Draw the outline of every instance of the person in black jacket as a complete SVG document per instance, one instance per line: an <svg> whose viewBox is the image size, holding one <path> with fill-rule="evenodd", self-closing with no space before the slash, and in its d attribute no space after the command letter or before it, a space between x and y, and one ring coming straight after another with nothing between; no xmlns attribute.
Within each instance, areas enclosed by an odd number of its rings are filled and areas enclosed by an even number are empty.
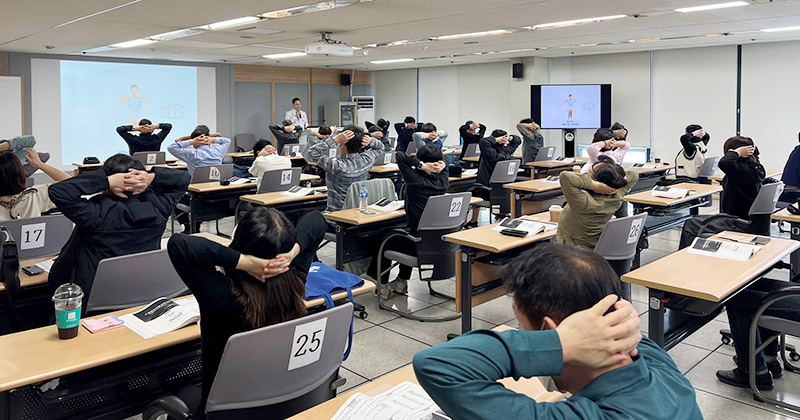
<svg viewBox="0 0 800 420"><path fill-rule="evenodd" d="M395 155L398 166L407 188L405 199L405 208L408 221L408 227L411 235L416 235L420 219L429 197L445 194L449 187L449 178L448 171L441 149L431 145L426 145L418 150L416 156L411 156L399 151ZM381 296L385 299L389 299L396 293L407 293L407 281L411 278L412 267L400 264L398 278L388 283L389 273L381 275ZM406 239L398 237L386 246L386 250L393 250L416 256L416 246ZM373 278L377 279L377 263L379 250L376 250L367 273ZM383 258L381 265L382 269L387 269L390 265L389 259Z"/></svg>
<svg viewBox="0 0 800 420"><path fill-rule="evenodd" d="M513 135L509 136L506 131L498 129L492 132L491 135L480 140L479 144L480 150L480 158L477 182L485 186L489 187L492 173L497 163L501 161L512 159L512 155L520 145L521 141L520 137ZM488 193L484 192L486 196L485 199L488 199ZM475 195L481 196L480 193Z"/></svg>
<svg viewBox="0 0 800 420"><path fill-rule="evenodd" d="M460 159L463 159L468 146L468 145L478 143L482 137L483 138L486 132L486 126L482 124L469 120L458 129L462 140L462 147L460 155Z"/></svg>
<svg viewBox="0 0 800 420"><path fill-rule="evenodd" d="M409 143L413 141L412 137L414 133L420 131L423 122L416 122L415 117L407 116L404 120L404 122L398 123L394 126L398 136L395 151L405 152Z"/></svg>
<svg viewBox="0 0 800 420"><path fill-rule="evenodd" d="M154 168L152 172L145 172L141 163L124 154L117 154L106 160L102 169L64 180L49 187L49 197L61 212L75 224L75 229L51 269L48 280L51 290L71 281L79 285L84 291L84 309L89 296L98 264L102 259L158 249L168 219L178 201L186 192L191 178L186 171L167 168ZM97 194L88 199L82 196Z"/></svg>
<svg viewBox="0 0 800 420"><path fill-rule="evenodd" d="M369 121L365 121L366 128L371 132L372 126L377 126L382 133L384 138L387 138L389 133L390 121L389 121L382 118L377 121L377 123L373 123Z"/></svg>
<svg viewBox="0 0 800 420"><path fill-rule="evenodd" d="M176 271L196 298L199 305L202 320L200 324L202 349L202 388L184 389L178 394L194 412L195 418L204 419L204 408L227 341L234 334L284 322L304 316L307 310L303 301L305 280L317 249L324 236L327 226L325 219L318 211L309 212L299 219L296 228L280 211L266 207L258 207L244 214L228 247L201 237L179 234L170 238L167 247L169 256ZM226 271L220 272L216 267L221 267Z"/></svg>
<svg viewBox="0 0 800 420"><path fill-rule="evenodd" d="M752 139L748 137L736 136L728 139L724 144L723 150L726 154L719 160L719 169L725 173L722 183L723 190L720 201L720 212L734 215L745 220L751 220L750 233L769 236L770 232L770 215L763 215L749 216L749 210L766 178L765 170L758 157L759 153Z"/></svg>
<svg viewBox="0 0 800 420"><path fill-rule="evenodd" d="M152 124L150 120L146 119L141 119L138 126L125 125L117 127L116 131L128 145L130 156L137 152L154 151L160 150L162 144L172 129L172 124L166 123ZM131 134L138 131L139 135ZM158 133L154 134L157 129Z"/></svg>
<svg viewBox="0 0 800 420"><path fill-rule="evenodd" d="M698 149L705 154L705 150L710 140L710 135L704 131L704 130L699 124L691 124L686 127L685 133L679 138L684 152L687 158L692 159L695 153Z"/></svg>
<svg viewBox="0 0 800 420"><path fill-rule="evenodd" d="M281 125L270 125L269 128L271 132L275 137L277 141L277 152L282 155L283 152L283 146L286 144L294 144L298 143L303 130L301 126L293 124L291 120L286 119L282 121Z"/></svg>

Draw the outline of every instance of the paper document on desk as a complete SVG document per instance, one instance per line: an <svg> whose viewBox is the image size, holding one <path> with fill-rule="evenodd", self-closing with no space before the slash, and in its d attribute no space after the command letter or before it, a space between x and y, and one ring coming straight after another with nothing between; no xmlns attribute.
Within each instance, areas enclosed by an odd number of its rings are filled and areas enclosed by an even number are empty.
<svg viewBox="0 0 800 420"><path fill-rule="evenodd" d="M315 189L303 187L296 186L292 186L289 190L282 192L282 195L292 196L293 197L297 197L306 196L314 193Z"/></svg>
<svg viewBox="0 0 800 420"><path fill-rule="evenodd" d="M651 192L652 196L662 197L674 199L679 199L685 197L689 193L689 189L671 187L665 186L655 186Z"/></svg>
<svg viewBox="0 0 800 420"><path fill-rule="evenodd" d="M501 231L505 229L513 229L527 232L527 236L531 236L543 232L556 229L558 228L558 224L535 222L536 221L517 219L505 218L497 225L491 229L495 231Z"/></svg>
<svg viewBox="0 0 800 420"><path fill-rule="evenodd" d="M462 171L462 177L465 176L470 176L477 175L478 171L478 169L468 169Z"/></svg>
<svg viewBox="0 0 800 420"><path fill-rule="evenodd" d="M721 241L710 239L695 238L687 252L694 254L703 255L738 261L745 261L762 249L758 246L742 244L735 242Z"/></svg>
<svg viewBox="0 0 800 420"><path fill-rule="evenodd" d="M394 200L394 201L384 198L374 204L368 206L369 209L382 212L387 212L392 211L399 210L404 208L404 200Z"/></svg>
<svg viewBox="0 0 800 420"><path fill-rule="evenodd" d="M386 169L390 169L394 170L395 169L399 169L399 167L397 163L388 163L381 166L381 167Z"/></svg>
<svg viewBox="0 0 800 420"><path fill-rule="evenodd" d="M46 272L50 273L53 263L55 262L55 258L47 260L35 264L35 266L40 268Z"/></svg>
<svg viewBox="0 0 800 420"><path fill-rule="evenodd" d="M559 183L560 181L560 177L557 175L551 175L547 177L542 181L546 182Z"/></svg>
<svg viewBox="0 0 800 420"><path fill-rule="evenodd" d="M199 321L200 317L199 305L194 297L179 300L175 302L169 299L161 297L155 300L141 310L133 313L118 317L123 320L125 326L146 339L179 329L185 326Z"/></svg>
<svg viewBox="0 0 800 420"><path fill-rule="evenodd" d="M230 184L233 185L237 185L249 183L254 183L258 181L258 177L245 177L243 178L235 177L231 179Z"/></svg>
<svg viewBox="0 0 800 420"><path fill-rule="evenodd" d="M359 420L363 419L378 420L417 420L430 419L432 414L439 409L421 386L406 381L379 395L371 397L361 393L356 393L347 400L330 420Z"/></svg>

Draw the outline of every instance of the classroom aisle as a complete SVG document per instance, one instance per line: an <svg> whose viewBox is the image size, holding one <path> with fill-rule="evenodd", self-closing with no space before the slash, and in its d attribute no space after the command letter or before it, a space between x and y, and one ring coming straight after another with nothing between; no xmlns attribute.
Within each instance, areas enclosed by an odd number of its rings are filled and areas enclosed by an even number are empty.
<svg viewBox="0 0 800 420"><path fill-rule="evenodd" d="M370 313L367 321L356 318L353 350L349 359L344 362L341 373L348 381L340 391L344 391L393 371L410 363L414 354L418 351L445 341L447 333L460 333L460 321L441 323L423 323L406 319L379 309L374 296L356 296L356 301L365 305ZM705 419L745 420L800 419L800 414L777 407L754 401L749 390L731 387L718 382L714 374L717 369L733 369L733 347L720 342L719 328L727 328L727 316L723 314L669 351L679 368L695 387L698 403ZM418 281L416 269L409 285L409 296L396 296L391 301L397 308L426 315L443 315L454 312L454 303L430 296L426 285ZM473 308L473 321L476 328L491 328L502 324L517 327L509 298L505 296ZM677 250L680 229L673 229L650 236L650 248L642 253L642 263L646 264ZM790 398L793 403L800 404L800 374L786 372L781 379L776 380L774 393L780 393L782 398ZM633 290L634 305L641 316L643 333L647 332L647 291L642 287L634 285ZM334 245L329 245L320 251L319 258L326 264L334 265ZM454 293L455 282L451 280L438 283L435 288L449 294ZM232 219L220 221L220 229L227 233L233 231ZM716 196L713 207L701 208L701 214L718 213ZM787 270L778 270L771 274L771 278L788 279ZM204 223L202 231L214 231L214 223ZM777 225L773 225L773 236L788 237L788 233L778 234ZM790 340L794 345L800 345L800 340Z"/></svg>

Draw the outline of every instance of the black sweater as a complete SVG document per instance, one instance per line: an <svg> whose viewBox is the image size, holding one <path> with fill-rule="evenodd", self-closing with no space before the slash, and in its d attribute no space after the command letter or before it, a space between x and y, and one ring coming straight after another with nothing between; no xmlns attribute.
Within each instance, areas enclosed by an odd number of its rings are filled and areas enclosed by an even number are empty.
<svg viewBox="0 0 800 420"><path fill-rule="evenodd" d="M510 141L504 146L496 143L495 137L489 136L480 140L479 144L480 150L480 158L477 182L488 187L490 184L491 176L497 163L501 161L512 159L512 155L521 143L520 137L514 135Z"/></svg>
<svg viewBox="0 0 800 420"><path fill-rule="evenodd" d="M411 129L406 128L404 122L399 122L394 125L397 134L396 151L405 152L407 148L409 143L413 141L413 133L420 131L420 127L424 124L421 122L417 122L417 128Z"/></svg>
<svg viewBox="0 0 800 420"><path fill-rule="evenodd" d="M120 126L116 128L117 133L123 138L128 145L130 154L132 155L137 152L154 151L160 150L162 143L170 132L172 128L172 125L168 123L159 123L159 131L156 135L152 133L136 135L130 133L133 131L133 126L129 125Z"/></svg>
<svg viewBox="0 0 800 420"><path fill-rule="evenodd" d="M419 169L423 163L414 156L410 156L402 152L396 152L396 159L398 166L407 187L405 202L405 208L408 220L408 226L412 234L416 234L420 219L426 205L429 197L445 194L449 187L449 181L448 168L446 167L438 174L428 174Z"/></svg>
<svg viewBox="0 0 800 420"><path fill-rule="evenodd" d="M203 411L227 341L234 334L250 330L241 317L238 306L232 294L232 284L230 279L216 269L217 265L228 271L235 269L241 253L202 237L179 234L171 237L167 247L170 259L176 271L197 300L201 314L202 368L202 388L201 411ZM300 245L301 251L311 250L312 255L320 240L319 226L320 222L324 233L325 219L317 212L318 217L304 217L299 220L296 229L297 235L296 242ZM291 263L298 273L307 274L310 266L312 258L297 258Z"/></svg>
<svg viewBox="0 0 800 420"><path fill-rule="evenodd" d="M711 136L707 133L701 138L697 138L691 133L686 133L680 137L680 141L684 151L685 155L690 159L692 159L695 153L696 149L696 143L702 142L706 147L709 142Z"/></svg>
<svg viewBox="0 0 800 420"><path fill-rule="evenodd" d="M480 123L477 133L473 134L468 132L470 126L466 125L462 125L459 129L459 132L462 140L463 140L460 157L462 160L469 144L478 143L485 134L486 130L486 126Z"/></svg>
<svg viewBox="0 0 800 420"><path fill-rule="evenodd" d="M177 203L187 190L191 178L186 171L166 168L154 168L155 178L144 192L126 199L102 192L109 189L108 178L102 170L94 171L53 184L49 188L49 197L61 212L75 224L73 232L53 266L49 275L48 282L52 290L74 278L74 282L82 288L84 293L84 308L88 299L98 265L101 259L158 249L168 220ZM87 200L81 196L100 193Z"/></svg>
<svg viewBox="0 0 800 420"><path fill-rule="evenodd" d="M761 163L746 158L742 158L734 151L729 151L719 160L719 169L726 173L722 181L723 192L720 205L720 212L734 215L746 220L750 220L749 210L757 195L760 190L765 178L765 170Z"/></svg>

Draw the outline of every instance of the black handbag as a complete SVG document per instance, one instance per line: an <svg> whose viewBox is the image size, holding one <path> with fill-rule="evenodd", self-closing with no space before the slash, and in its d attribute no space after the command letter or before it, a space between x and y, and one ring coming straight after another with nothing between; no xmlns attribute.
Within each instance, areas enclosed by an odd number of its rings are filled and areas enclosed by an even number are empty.
<svg viewBox="0 0 800 420"><path fill-rule="evenodd" d="M19 331L19 321L16 315L16 304L20 287L19 272L20 266L16 242L10 233L4 226L0 226L0 238L2 241L2 260L0 261L2 277L2 280L5 285L7 298L9 305L9 323L13 331Z"/></svg>
<svg viewBox="0 0 800 420"><path fill-rule="evenodd" d="M85 157L83 160L83 164L97 164L101 163L100 161L97 157L93 157L89 156L91 157Z"/></svg>

